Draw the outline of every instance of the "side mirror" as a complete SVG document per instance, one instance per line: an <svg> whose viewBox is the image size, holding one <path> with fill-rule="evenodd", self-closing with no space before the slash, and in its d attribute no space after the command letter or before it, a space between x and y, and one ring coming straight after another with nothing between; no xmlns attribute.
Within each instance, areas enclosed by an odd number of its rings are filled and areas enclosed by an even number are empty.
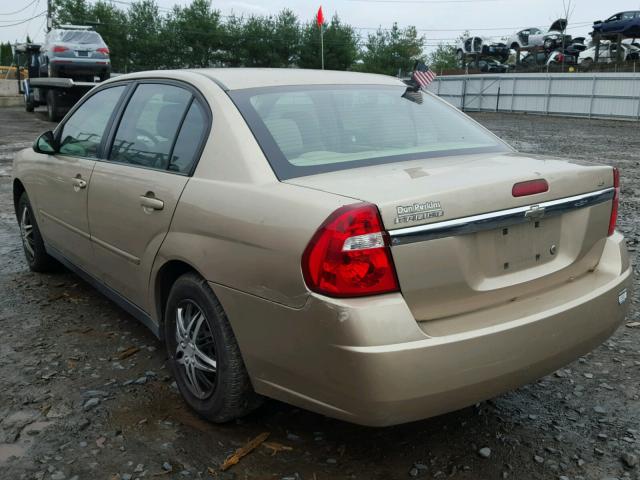
<svg viewBox="0 0 640 480"><path fill-rule="evenodd" d="M52 131L46 131L37 138L33 145L33 150L38 153L45 154L53 154L57 152L56 143L54 135Z"/></svg>

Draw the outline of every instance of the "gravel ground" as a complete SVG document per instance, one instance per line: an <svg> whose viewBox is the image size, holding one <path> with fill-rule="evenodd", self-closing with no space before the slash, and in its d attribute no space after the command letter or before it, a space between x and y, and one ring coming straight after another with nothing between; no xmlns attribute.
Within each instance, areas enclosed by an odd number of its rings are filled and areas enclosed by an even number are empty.
<svg viewBox="0 0 640 480"><path fill-rule="evenodd" d="M52 127L41 113L28 114L18 109L0 109L0 364L0 479L133 479L137 478L336 479L454 478L465 479L640 479L640 328L625 326L594 352L542 380L476 406L425 421L383 429L371 429L336 421L273 401L243 420L223 426L210 424L193 415L183 404L168 375L162 345L143 327L72 273L40 275L29 272L24 261L12 204L10 175L13 152L30 145L37 133ZM623 181L620 229L626 234L635 262L637 258L640 193L640 129L637 123L501 114L476 114L474 118L523 151L575 157L620 166ZM263 432L270 432L271 449L261 446L224 474L218 467L232 451ZM627 322L639 322L637 293Z"/></svg>

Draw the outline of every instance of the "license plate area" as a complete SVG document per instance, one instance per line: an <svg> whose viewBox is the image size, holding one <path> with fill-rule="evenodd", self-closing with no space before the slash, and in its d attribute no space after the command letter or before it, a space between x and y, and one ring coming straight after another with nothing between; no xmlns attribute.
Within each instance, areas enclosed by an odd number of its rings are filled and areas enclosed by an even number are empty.
<svg viewBox="0 0 640 480"><path fill-rule="evenodd" d="M476 234L476 246L482 270L486 277L493 277L512 273L539 266L552 261L558 256L562 216L556 216L503 227Z"/></svg>
<svg viewBox="0 0 640 480"><path fill-rule="evenodd" d="M79 57L87 57L89 56L89 52L87 51L78 51L76 52Z"/></svg>

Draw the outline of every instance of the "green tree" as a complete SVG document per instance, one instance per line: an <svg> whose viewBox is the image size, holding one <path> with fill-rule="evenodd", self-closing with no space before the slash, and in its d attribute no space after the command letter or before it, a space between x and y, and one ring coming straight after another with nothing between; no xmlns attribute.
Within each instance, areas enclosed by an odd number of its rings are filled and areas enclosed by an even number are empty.
<svg viewBox="0 0 640 480"><path fill-rule="evenodd" d="M223 50L223 61L225 66L234 67L244 66L244 61L245 51L243 42L244 36L244 18L240 16L230 15L224 25L224 36L225 46Z"/></svg>
<svg viewBox="0 0 640 480"><path fill-rule="evenodd" d="M241 61L243 66L252 67L271 67L276 63L277 55L274 49L274 19L270 16L251 16L246 19L243 25L240 42L242 46L241 55Z"/></svg>
<svg viewBox="0 0 640 480"><path fill-rule="evenodd" d="M337 14L332 17L330 24L323 25L325 68L332 70L348 70L354 65L359 53L358 47L359 37L352 27L342 23ZM304 26L302 34L302 41L299 64L300 68L321 68L320 30L315 22L310 22Z"/></svg>
<svg viewBox="0 0 640 480"><path fill-rule="evenodd" d="M447 69L452 69L458 67L458 63L456 55L456 46L449 44L439 43L435 50L429 54L428 59L429 65L432 70L436 72Z"/></svg>
<svg viewBox="0 0 640 480"><path fill-rule="evenodd" d="M166 44L169 59L168 63L170 66L195 68L200 67L220 66L224 58L225 37L226 33L219 11L212 8L210 0L193 0L191 4L186 7L175 7L167 19L162 41Z"/></svg>
<svg viewBox="0 0 640 480"><path fill-rule="evenodd" d="M130 46L127 40L127 36L122 33L128 30L128 21L126 13L112 4L100 0L92 6L91 15L93 19L91 24L94 26L96 31L100 34L110 50L110 57L112 65L113 72L127 72L127 60L130 50Z"/></svg>
<svg viewBox="0 0 640 480"><path fill-rule="evenodd" d="M169 46L164 36L164 18L160 13L157 5L154 0L144 0L131 4L127 13L128 21L128 32L127 39L129 48L127 58L127 71L148 70L162 68L170 65L171 61L167 59L166 52Z"/></svg>
<svg viewBox="0 0 640 480"><path fill-rule="evenodd" d="M272 67L289 67L297 64L300 56L301 36L301 28L300 23L296 15L290 9L283 9L273 20L272 44L273 46Z"/></svg>
<svg viewBox="0 0 640 480"><path fill-rule="evenodd" d="M8 41L7 43L2 42L0 45L0 65L7 66L11 65L13 62L13 55L11 45Z"/></svg>
<svg viewBox="0 0 640 480"><path fill-rule="evenodd" d="M393 75L402 75L412 70L415 60L424 60L423 49L425 40L424 36L419 36L415 27L411 26L401 29L395 22L390 30L378 29L374 34L369 34L364 49L362 57L363 63L357 67L363 71Z"/></svg>
<svg viewBox="0 0 640 480"><path fill-rule="evenodd" d="M85 0L53 0L54 19L53 26L55 27L66 24L84 25L93 20L91 12L92 8L90 4Z"/></svg>

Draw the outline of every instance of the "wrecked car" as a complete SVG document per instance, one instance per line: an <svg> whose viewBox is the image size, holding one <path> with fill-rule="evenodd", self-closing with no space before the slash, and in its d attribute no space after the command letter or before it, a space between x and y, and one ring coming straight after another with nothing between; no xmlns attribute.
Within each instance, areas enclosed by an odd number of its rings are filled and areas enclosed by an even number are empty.
<svg viewBox="0 0 640 480"><path fill-rule="evenodd" d="M559 19L552 23L548 31L544 32L538 28L534 27L521 30L515 33L508 39L506 43L511 49L518 50L527 50L533 48L541 47L547 50L555 48L559 46L566 45L570 42L571 36L564 33L567 26L567 19Z"/></svg>
<svg viewBox="0 0 640 480"><path fill-rule="evenodd" d="M616 62L618 57L618 44L615 42L605 42L600 43L599 50L598 62L603 63L609 63ZM623 51L622 61L636 61L640 60L640 48L636 44L629 42L622 42L620 45ZM594 45L580 53L578 60L578 63L585 67L591 65L595 60L596 46Z"/></svg>
<svg viewBox="0 0 640 480"><path fill-rule="evenodd" d="M464 64L466 58L479 56L491 58L496 58L502 61L507 61L511 50L502 42L486 37L473 36L460 40L456 47L456 56L460 65Z"/></svg>
<svg viewBox="0 0 640 480"><path fill-rule="evenodd" d="M186 403L200 415L214 422L227 422L253 411L267 396L349 422L375 426L400 424L462 408L542 377L583 356L607 339L623 321L630 301L632 267L623 235L616 230L620 188L617 168L520 153L448 103L394 77L351 72L292 69L235 69L143 71L107 80L90 91L59 124L13 158L13 199L27 266L36 273L55 268L57 261L73 270L149 328L165 344L169 368Z"/></svg>
<svg viewBox="0 0 640 480"><path fill-rule="evenodd" d="M625 12L618 13L603 21L598 21L594 22L592 35L602 35L600 36L616 35L620 34L627 37L640 37L640 11L627 11Z"/></svg>
<svg viewBox="0 0 640 480"><path fill-rule="evenodd" d="M468 65L469 70L477 70L481 72L492 73L505 73L509 71L509 66L498 61L494 59L481 59L477 60L472 60Z"/></svg>

